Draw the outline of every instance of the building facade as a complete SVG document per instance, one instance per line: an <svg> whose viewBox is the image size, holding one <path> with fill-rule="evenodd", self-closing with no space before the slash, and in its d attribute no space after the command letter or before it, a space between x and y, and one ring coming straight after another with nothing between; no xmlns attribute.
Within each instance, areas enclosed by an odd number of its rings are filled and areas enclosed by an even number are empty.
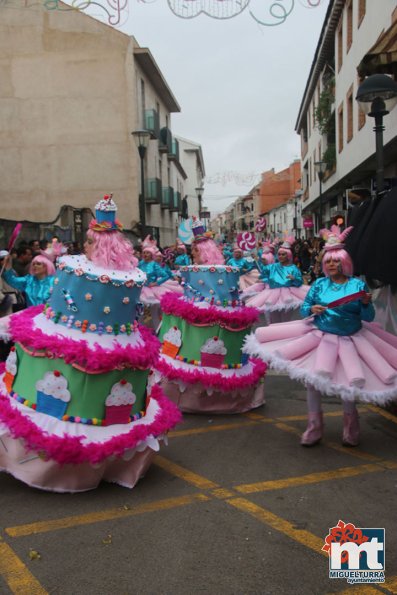
<svg viewBox="0 0 397 595"><path fill-rule="evenodd" d="M185 183L184 196L186 203L186 210L183 214L189 217L195 216L199 218L203 205L202 206L204 187L205 169L202 149L201 145L190 140L177 136L176 139L179 144L179 152L180 162L187 176Z"/></svg>
<svg viewBox="0 0 397 595"><path fill-rule="evenodd" d="M22 0L19 9L15 1L10 9L5 3L0 10L0 178L1 217L5 228L16 221L27 220L47 228L51 222L70 232L71 238L81 241L91 213L91 208L103 194L112 192L118 207L118 216L126 229L139 235L139 195L141 191L140 160L131 132L141 128L150 129L152 136L145 157L144 168L146 207L146 224L159 238L161 244L173 243L182 205L186 175L178 159L178 146L171 132L171 114L181 110L149 50L139 46L135 39L78 11L47 10L39 5L35 10L27 9Z"/></svg>
<svg viewBox="0 0 397 595"><path fill-rule="evenodd" d="M373 190L376 167L375 156L375 136L373 132L374 119L361 113L355 97L363 76L377 71L366 72L362 65L366 62L366 58L383 36L396 27L397 11L395 0L384 0L377 2L366 0L331 0L325 19L300 107L295 129L301 138L303 213L306 218L313 217L316 231L320 226L320 210L323 226L332 224L336 217L345 217L347 208L346 191L353 187L363 187ZM384 147L385 177L392 179L397 176L397 108L385 117ZM325 173L320 181L315 163L325 162ZM392 51L390 51L389 69L380 70L394 75Z"/></svg>

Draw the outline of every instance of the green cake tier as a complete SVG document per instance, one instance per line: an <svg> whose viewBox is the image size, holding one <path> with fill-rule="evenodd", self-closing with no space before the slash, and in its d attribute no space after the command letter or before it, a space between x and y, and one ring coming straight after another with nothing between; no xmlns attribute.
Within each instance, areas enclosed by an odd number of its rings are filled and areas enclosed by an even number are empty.
<svg viewBox="0 0 397 595"><path fill-rule="evenodd" d="M149 370L140 370L132 369L114 370L104 373L90 374L65 363L63 359L57 358L51 359L27 353L20 345L16 343L17 370L12 385L12 390L20 402L27 401L27 405L36 409L39 389L35 385L44 378L47 372L60 374L70 400L65 404L66 408L62 418L66 421L80 421L72 418L81 418L82 423L92 423L93 418L96 422L106 419L106 400L111 395L114 385L125 387L130 383L132 391L136 398L130 409L130 416L138 415L146 409L146 388ZM73 419L65 419L69 416Z"/></svg>
<svg viewBox="0 0 397 595"><path fill-rule="evenodd" d="M243 363L245 358L241 350L245 338L251 331L251 327L237 331L233 331L227 330L219 325L195 326L186 322L184 319L173 315L163 314L162 322L159 337L162 342L164 341L164 335L175 327L181 332L181 344L177 352L178 357L185 358L190 361L191 360L201 361L201 350L207 341L217 337L219 341L222 341L227 351L224 358L224 363L230 365Z"/></svg>

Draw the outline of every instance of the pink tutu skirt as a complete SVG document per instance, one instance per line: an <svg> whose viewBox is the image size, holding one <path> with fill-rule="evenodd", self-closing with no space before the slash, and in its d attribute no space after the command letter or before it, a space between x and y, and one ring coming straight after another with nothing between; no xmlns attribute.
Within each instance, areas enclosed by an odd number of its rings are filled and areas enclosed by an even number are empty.
<svg viewBox="0 0 397 595"><path fill-rule="evenodd" d="M249 288L242 296L244 298L248 297L245 302L246 306L254 307L263 312L267 312L298 309L301 306L310 288L307 284L299 287L286 287L271 289L263 283L257 283Z"/></svg>
<svg viewBox="0 0 397 595"><path fill-rule="evenodd" d="M382 404L397 398L397 337L383 330L378 324L364 322L361 330L351 336L341 336L321 331L312 323L312 318L259 328L247 338L243 350L253 356L259 356L276 370L286 372L290 377L312 385L326 395L339 395L342 399L351 400L357 399Z"/></svg>
<svg viewBox="0 0 397 595"><path fill-rule="evenodd" d="M152 287L144 286L141 292L140 299L143 304L148 305L159 304L162 296L169 292L177 293L183 295L183 289L179 283L175 281L171 280L167 280L161 285Z"/></svg>
<svg viewBox="0 0 397 595"><path fill-rule="evenodd" d="M257 269L253 269L253 270L240 276L239 283L240 288L243 292L244 291L248 289L255 284L257 284L259 280L259 272Z"/></svg>

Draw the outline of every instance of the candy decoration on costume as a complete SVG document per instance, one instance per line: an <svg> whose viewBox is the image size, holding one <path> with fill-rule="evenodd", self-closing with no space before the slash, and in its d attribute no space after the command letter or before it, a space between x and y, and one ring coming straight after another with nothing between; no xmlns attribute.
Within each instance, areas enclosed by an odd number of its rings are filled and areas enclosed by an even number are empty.
<svg viewBox="0 0 397 595"><path fill-rule="evenodd" d="M194 238L192 228L192 219L184 219L180 224L178 230L178 236L181 241L185 244L186 244L190 245L192 241Z"/></svg>
<svg viewBox="0 0 397 595"><path fill-rule="evenodd" d="M237 243L238 247L242 249L244 251L248 251L253 250L256 246L256 241L255 234L250 232L242 232L237 235Z"/></svg>
<svg viewBox="0 0 397 595"><path fill-rule="evenodd" d="M266 227L266 218L262 217L259 217L255 225L255 231L259 233L264 231Z"/></svg>
<svg viewBox="0 0 397 595"><path fill-rule="evenodd" d="M73 299L68 290L64 289L62 289L62 292L64 296L65 300L67 304L67 309L76 312L78 311L78 309Z"/></svg>

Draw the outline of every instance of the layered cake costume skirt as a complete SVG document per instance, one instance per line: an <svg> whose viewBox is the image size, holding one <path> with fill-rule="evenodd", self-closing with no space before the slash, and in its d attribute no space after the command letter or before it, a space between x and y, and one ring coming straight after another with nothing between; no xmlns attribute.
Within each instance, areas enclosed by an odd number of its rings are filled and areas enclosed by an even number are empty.
<svg viewBox="0 0 397 595"><path fill-rule="evenodd" d="M0 468L31 486L59 492L76 492L95 488L102 479L132 488L145 472L169 429L179 421L180 413L154 382L148 390L148 378L158 358L159 342L149 329L139 326L136 320L136 305L145 276L137 268L130 271L109 271L94 265L83 256L65 256L60 259L53 293L47 306L32 307L11 317L7 335L16 343L0 373Z"/></svg>
<svg viewBox="0 0 397 595"><path fill-rule="evenodd" d="M347 400L358 399L362 401L383 404L397 397L397 337L385 331L376 323L363 322L360 330L352 335L342 336L321 331L313 324L313 317L302 320L272 325L260 328L246 339L244 350L251 355L260 357L278 371L287 372L290 377L311 385L326 395L335 395Z"/></svg>

